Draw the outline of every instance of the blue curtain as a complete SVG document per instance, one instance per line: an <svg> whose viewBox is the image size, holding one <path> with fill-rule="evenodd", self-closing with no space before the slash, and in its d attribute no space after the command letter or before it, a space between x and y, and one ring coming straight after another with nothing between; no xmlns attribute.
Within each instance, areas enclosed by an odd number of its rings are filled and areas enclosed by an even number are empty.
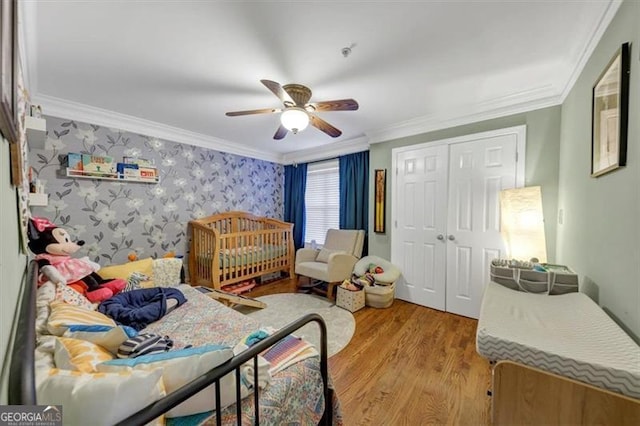
<svg viewBox="0 0 640 426"><path fill-rule="evenodd" d="M284 220L294 224L293 232L294 244L296 249L303 247L304 243L305 209L305 194L307 174L307 164L289 165L285 166L285 181L284 204Z"/></svg>
<svg viewBox="0 0 640 426"><path fill-rule="evenodd" d="M369 151L339 156L340 197L340 206L339 223L341 229L362 229L366 231L368 227L369 179Z"/></svg>

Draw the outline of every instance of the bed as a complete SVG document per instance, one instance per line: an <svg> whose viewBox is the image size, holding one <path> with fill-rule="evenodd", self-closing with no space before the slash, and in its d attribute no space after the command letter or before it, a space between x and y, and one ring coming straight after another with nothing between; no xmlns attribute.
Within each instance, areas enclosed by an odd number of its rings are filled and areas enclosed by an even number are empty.
<svg viewBox="0 0 640 426"><path fill-rule="evenodd" d="M270 218L255 216L247 212L231 211L195 220L189 222L191 233L191 243L189 257L189 279L191 284L221 289L224 285L240 283L263 275L283 271L293 277L295 252L292 233L293 224Z"/></svg>
<svg viewBox="0 0 640 426"><path fill-rule="evenodd" d="M166 419L166 424L175 425L215 424L219 425L240 424L341 424L339 406L329 386L326 352L326 327L320 315L309 314L276 332L228 360L210 369L178 389L132 412L122 413L114 424L163 424L162 415L195 399L203 396L202 390L215 389L215 409L197 414ZM187 302L165 315L161 320L149 324L141 333L150 332L170 336L175 344L171 351L179 351L191 345L197 348L213 343L222 347L233 347L246 335L260 329L261 324L214 300L188 285L175 287L184 293ZM18 405L53 404L57 401L46 401L36 398L36 382L39 398L42 381L36 378L36 340L40 341L35 331L37 327L36 314L41 308L36 306L37 263L30 262L28 282L24 290L16 332L17 339L13 343L9 381L9 403ZM309 322L317 322L321 331L321 343L318 356L307 357L274 374L268 386L242 398L239 390L246 377L240 375L241 369L253 364L253 383L259 383L258 355L287 338L298 328ZM225 389L225 379L235 375L234 389ZM220 401L226 394L236 398L228 406ZM62 412L70 414L72 410L68 407Z"/></svg>
<svg viewBox="0 0 640 426"><path fill-rule="evenodd" d="M542 401L550 388L559 385L540 380L546 384L534 390L530 381L518 392L503 386L505 380L504 373L519 370L511 364L498 361L509 361L523 367L518 374L528 374L532 371L563 381L568 381L583 389L597 389L604 398L629 400L637 417L640 409L640 347L594 302L586 294L576 293L550 296L527 293L510 289L491 281L485 289L477 328L476 343L478 353L493 363L498 362L494 375L494 420L496 416L512 422L517 420L513 417L500 417L506 408L512 415L515 411L530 412L513 408L518 404L512 400L506 405L502 398L512 398L518 393L530 403L533 394ZM583 415L585 400L576 400L574 408ZM553 417L561 411L570 412L568 407L556 407ZM497 381L504 387L501 395L495 388ZM533 413L544 413L539 406ZM496 413L496 407L502 407L503 412ZM564 401L568 403L570 399L567 395Z"/></svg>

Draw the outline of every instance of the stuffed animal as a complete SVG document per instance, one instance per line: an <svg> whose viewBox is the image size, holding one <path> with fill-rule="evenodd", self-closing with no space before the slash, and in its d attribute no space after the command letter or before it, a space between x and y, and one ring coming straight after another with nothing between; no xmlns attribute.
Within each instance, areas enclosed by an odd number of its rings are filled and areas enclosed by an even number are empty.
<svg viewBox="0 0 640 426"><path fill-rule="evenodd" d="M34 254L40 270L42 274L39 278L39 285L48 280L55 283L65 284L87 297L90 302L97 303L107 299L120 292L126 287L126 281L122 279L108 280L103 279L95 272L100 269L100 265L88 259L88 257L78 258L71 257L85 242L81 240L73 242L68 232L44 218L30 218L28 229L29 247Z"/></svg>

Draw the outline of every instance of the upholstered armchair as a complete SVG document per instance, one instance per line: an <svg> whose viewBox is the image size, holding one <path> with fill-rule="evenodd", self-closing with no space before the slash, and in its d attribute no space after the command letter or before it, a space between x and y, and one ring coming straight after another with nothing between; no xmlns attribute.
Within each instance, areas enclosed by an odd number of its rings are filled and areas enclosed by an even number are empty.
<svg viewBox="0 0 640 426"><path fill-rule="evenodd" d="M301 248L296 252L295 267L295 273L298 280L303 276L316 280L322 281L327 283L326 297L333 299L334 288L344 280L350 278L355 264L361 256L364 242L364 230L346 230L328 229L326 236L325 243L322 249Z"/></svg>

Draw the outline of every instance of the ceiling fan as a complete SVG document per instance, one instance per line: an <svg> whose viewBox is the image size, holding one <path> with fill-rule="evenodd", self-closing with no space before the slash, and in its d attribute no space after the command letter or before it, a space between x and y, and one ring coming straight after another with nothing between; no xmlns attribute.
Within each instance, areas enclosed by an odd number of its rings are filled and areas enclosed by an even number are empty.
<svg viewBox="0 0 640 426"><path fill-rule="evenodd" d="M262 79L262 83L283 102L285 108L270 108L251 110L227 112L226 116L238 116L256 114L281 112L281 123L274 135L274 139L283 139L289 130L295 134L305 129L309 123L313 126L332 137L339 137L342 133L341 131L316 115L315 112L330 111L354 111L360 107L354 99L345 99L309 103L312 93L308 87L300 84L287 84L283 86L276 82Z"/></svg>

